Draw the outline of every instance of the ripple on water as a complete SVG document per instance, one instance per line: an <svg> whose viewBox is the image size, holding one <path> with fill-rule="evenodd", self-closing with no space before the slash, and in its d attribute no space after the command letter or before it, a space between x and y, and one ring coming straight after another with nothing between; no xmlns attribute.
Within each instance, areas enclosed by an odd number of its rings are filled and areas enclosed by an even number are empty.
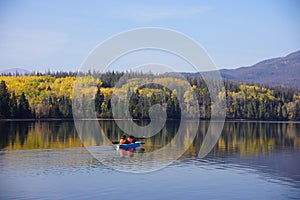
<svg viewBox="0 0 300 200"><path fill-rule="evenodd" d="M102 164L93 158L85 148L66 148L62 149L44 149L0 152L0 163L1 169L0 176L9 179L6 192L12 194L18 192L13 198L24 199L57 199L61 198L66 199L97 199L100 195L102 199L117 198L131 188L138 190L137 195L148 195L148 197L160 197L165 199L169 199L178 197L183 198L184 190L189 191L189 195L185 199L200 197L215 198L222 197L212 192L212 187L218 193L226 193L225 198L229 199L246 194L251 190L267 197L274 197L271 193L278 194L278 198L287 199L292 199L300 196L300 191L299 182L277 168L273 166L273 156L279 159L288 157L295 158L299 154L296 152L280 152L282 155L266 155L259 157L244 158L233 154L229 157L220 157L211 155L202 159L196 157L184 158L177 160L171 165L164 169L151 173L136 175L118 172ZM17 184L21 187L18 189L14 188L9 190L9 185L12 186ZM29 182L36 182L33 188L25 185ZM111 147L107 149L106 146L102 151L114 151ZM258 195L254 194L248 196L260 199ZM232 194L227 193L230 189L233 190ZM156 196L153 191L160 192ZM129 195L130 199L135 197ZM171 191L177 191L176 194Z"/></svg>

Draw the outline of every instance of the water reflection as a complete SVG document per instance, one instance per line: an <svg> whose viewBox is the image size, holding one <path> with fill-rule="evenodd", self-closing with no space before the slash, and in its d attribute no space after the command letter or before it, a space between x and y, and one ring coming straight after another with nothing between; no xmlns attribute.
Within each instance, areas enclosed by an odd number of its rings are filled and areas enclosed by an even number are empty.
<svg viewBox="0 0 300 200"><path fill-rule="evenodd" d="M1 132L0 141L0 145L1 149L12 150L23 150L34 149L57 148L61 148L82 147L82 143L78 137L76 131L72 122L0 122L0 128Z"/></svg>
<svg viewBox="0 0 300 200"><path fill-rule="evenodd" d="M186 127L187 135L179 138L188 149L181 158L164 170L140 176L134 176L124 173L119 173L103 165L91 156L87 150L83 147L82 142L78 136L72 122L1 122L0 151L0 199L18 198L31 199L106 199L111 198L116 199L127 191L133 188L139 188L139 193L130 193L129 197L136 198L136 195L153 197L153 191L157 191L157 198L170 199L176 199L180 195L184 198L196 199L200 196L206 199L215 198L219 193L219 198L232 199L239 197L248 197L248 199L298 199L300 192L300 174L299 170L300 162L300 123L254 122L226 122L221 136L209 155L203 159L198 158L198 153L203 143L209 123L204 121L200 123L198 132L195 138L189 138L188 132L196 128L187 123ZM178 129L178 122L169 120L162 131L154 137L142 140L144 152L150 152L161 148L172 141ZM97 137L90 140L90 145L104 153L113 153L121 160L133 160L139 155L138 151L117 151L111 146L95 146L101 144ZM112 140L118 140L123 135L113 121L101 121L101 126L108 137ZM116 187L122 184L122 188Z"/></svg>
<svg viewBox="0 0 300 200"><path fill-rule="evenodd" d="M224 126L222 134L212 151L211 154L219 156L228 156L232 154L238 154L242 156L257 155L283 149L288 150L299 149L300 145L300 123L296 123L292 122L288 123L256 122L226 122ZM77 134L73 122L68 121L66 122L0 122L1 135L0 140L0 148L7 150L49 149L56 148L66 148L83 147L82 141ZM184 157L197 157L206 134L209 123L204 121L200 123L196 137L189 137L189 132L193 132L195 128L193 123L186 123L184 127L187 134L182 135L178 138L183 146L188 149L184 154ZM168 121L163 129L153 137L145 139L141 139L146 152L150 152L162 148L167 144L172 143L178 130L178 123L175 121ZM101 126L105 135L113 141L118 141L123 134L113 121L100 121ZM106 146L111 144L101 143L101 138L91 135L88 140L84 140L84 146ZM90 130L87 126L87 132ZM192 145L189 145L192 139Z"/></svg>

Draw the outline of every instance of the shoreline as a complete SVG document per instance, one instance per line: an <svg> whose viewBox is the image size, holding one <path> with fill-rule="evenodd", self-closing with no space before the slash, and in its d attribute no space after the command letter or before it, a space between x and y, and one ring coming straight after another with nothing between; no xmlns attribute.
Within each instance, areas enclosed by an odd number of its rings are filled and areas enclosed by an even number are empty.
<svg viewBox="0 0 300 200"><path fill-rule="evenodd" d="M39 119L31 118L29 119L0 119L0 122L52 122L59 121L63 122L64 121L74 121L74 118L41 118ZM282 123L300 123L300 121L292 120L266 120L240 119L225 119L224 123L225 122L266 122L273 123L271 122ZM132 121L130 120L137 121L151 121L151 119L121 119L105 118L101 118L91 119L85 118L87 119L77 119L75 120L82 121L117 121ZM179 121L182 119L167 119L167 121ZM207 119L200 119L200 121L205 121L209 122L211 120ZM216 120L214 121L211 122L221 122L223 121ZM187 121L194 120L196 119L186 119Z"/></svg>

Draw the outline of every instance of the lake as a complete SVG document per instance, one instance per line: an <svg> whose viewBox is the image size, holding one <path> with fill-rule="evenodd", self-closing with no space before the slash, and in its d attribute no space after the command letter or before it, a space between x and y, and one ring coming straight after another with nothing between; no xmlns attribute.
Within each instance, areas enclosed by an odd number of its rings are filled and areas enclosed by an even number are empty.
<svg viewBox="0 0 300 200"><path fill-rule="evenodd" d="M205 136L209 122L201 121L198 128L188 123L185 128L187 132L196 128L197 134L191 138L179 138L183 141L184 151L181 156L170 164L152 172L142 173L135 173L121 172L106 164L107 160L99 161L91 150L96 149L101 158L110 159L110 163L117 164L124 161L124 166L143 155L161 149L166 145L172 143L178 129L179 121L168 121L160 132L149 138L141 139L142 147L133 151L124 151L116 150L114 145L104 145L93 139L86 149L86 143L79 137L72 121L24 122L0 122L0 199L119 199L123 198L130 199L254 199L300 199L300 122L225 122L222 133L215 146L205 158L199 158L198 154ZM105 120L99 122L106 136L113 141L118 141L123 134L114 121ZM160 159L154 158L158 167L167 155L162 154ZM137 121L136 123L143 126L147 125L148 121ZM140 170L139 166L134 167L131 166L125 170Z"/></svg>

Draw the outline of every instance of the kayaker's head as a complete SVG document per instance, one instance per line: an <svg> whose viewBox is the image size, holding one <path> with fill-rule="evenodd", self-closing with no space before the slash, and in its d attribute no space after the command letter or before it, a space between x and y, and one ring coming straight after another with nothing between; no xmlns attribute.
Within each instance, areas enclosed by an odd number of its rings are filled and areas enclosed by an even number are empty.
<svg viewBox="0 0 300 200"><path fill-rule="evenodd" d="M126 139L126 135L124 135L123 134L122 139Z"/></svg>

